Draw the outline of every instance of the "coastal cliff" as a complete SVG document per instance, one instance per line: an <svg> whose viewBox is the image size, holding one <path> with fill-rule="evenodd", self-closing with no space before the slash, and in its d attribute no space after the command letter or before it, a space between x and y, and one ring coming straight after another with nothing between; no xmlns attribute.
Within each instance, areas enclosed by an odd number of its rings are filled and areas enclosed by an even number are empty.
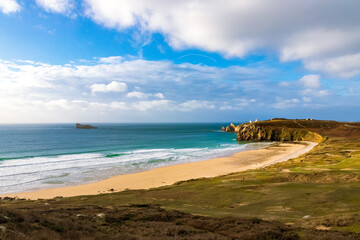
<svg viewBox="0 0 360 240"><path fill-rule="evenodd" d="M274 127L264 126L258 126L254 124L245 124L239 128L239 130L237 133L237 140L240 141L306 141L321 142L323 138L318 134L307 129L303 128Z"/></svg>
<svg viewBox="0 0 360 240"><path fill-rule="evenodd" d="M245 123L235 126L234 124L221 128L227 132L232 132L237 133L237 140L240 141L307 141L320 142L324 139L320 134L312 130L323 128L332 128L338 126L338 122L330 121L325 121L305 119L298 120L284 119L272 119L270 120L260 121Z"/></svg>

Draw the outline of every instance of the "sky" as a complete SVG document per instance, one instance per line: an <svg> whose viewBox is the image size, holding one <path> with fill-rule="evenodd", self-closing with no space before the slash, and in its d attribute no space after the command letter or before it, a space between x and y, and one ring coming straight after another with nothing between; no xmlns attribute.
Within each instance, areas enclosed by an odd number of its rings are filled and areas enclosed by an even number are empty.
<svg viewBox="0 0 360 240"><path fill-rule="evenodd" d="M327 119L346 121L360 121L360 0L222 0L58 0L0 0L0 123L53 123L148 122L239 122L277 117Z"/></svg>

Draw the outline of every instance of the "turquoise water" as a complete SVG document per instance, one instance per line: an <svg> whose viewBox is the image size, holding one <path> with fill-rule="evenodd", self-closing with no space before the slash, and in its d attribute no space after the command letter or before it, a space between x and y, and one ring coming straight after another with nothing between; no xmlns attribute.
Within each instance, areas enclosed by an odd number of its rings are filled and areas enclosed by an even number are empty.
<svg viewBox="0 0 360 240"><path fill-rule="evenodd" d="M137 172L168 165L204 160L227 155L243 150L263 147L267 144L255 143L246 144L235 142L236 134L220 132L219 130L223 124L97 124L98 128L89 130L76 129L74 124L28 124L24 125L0 125L0 193L18 192L72 185L96 181L117 175Z"/></svg>

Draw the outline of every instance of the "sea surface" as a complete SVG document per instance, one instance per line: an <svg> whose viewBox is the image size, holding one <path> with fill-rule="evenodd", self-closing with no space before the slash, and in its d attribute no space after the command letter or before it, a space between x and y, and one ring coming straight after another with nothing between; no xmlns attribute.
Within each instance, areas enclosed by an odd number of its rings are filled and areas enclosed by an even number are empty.
<svg viewBox="0 0 360 240"><path fill-rule="evenodd" d="M99 129L76 129L74 124L37 124L15 125L0 125L0 194L29 191L50 188L74 185L101 180L116 175L138 172L169 165L198 161L229 155L240 151L265 147L266 143L242 143L236 141L236 134L223 132L219 130L223 124L96 124Z"/></svg>

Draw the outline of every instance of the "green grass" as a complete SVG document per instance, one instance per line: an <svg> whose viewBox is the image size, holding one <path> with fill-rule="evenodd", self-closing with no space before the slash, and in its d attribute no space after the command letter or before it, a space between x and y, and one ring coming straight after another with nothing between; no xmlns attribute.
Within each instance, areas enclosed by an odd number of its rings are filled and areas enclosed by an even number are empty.
<svg viewBox="0 0 360 240"><path fill-rule="evenodd" d="M360 233L360 223L355 223L357 224L354 224L350 226L339 227L335 227L334 230L343 231L351 232Z"/></svg>

